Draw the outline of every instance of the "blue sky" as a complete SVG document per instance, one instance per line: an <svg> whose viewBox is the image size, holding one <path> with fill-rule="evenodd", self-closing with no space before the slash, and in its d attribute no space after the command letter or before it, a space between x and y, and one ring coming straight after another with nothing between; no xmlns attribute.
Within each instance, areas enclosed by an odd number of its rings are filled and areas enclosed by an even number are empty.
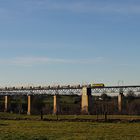
<svg viewBox="0 0 140 140"><path fill-rule="evenodd" d="M118 83L128 85L140 84L140 67L139 63L140 57L140 0L0 0L0 85L3 86L36 84L34 85L63 84L69 84L101 82L107 85L118 85Z"/></svg>

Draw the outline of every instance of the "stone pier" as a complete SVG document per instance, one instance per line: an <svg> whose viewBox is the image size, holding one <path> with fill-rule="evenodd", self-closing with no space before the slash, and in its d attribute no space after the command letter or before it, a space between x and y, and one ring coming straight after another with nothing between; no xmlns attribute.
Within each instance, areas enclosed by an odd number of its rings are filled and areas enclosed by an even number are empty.
<svg viewBox="0 0 140 140"><path fill-rule="evenodd" d="M91 92L91 88L83 87L82 90L82 94L81 107L81 113L84 114L90 114L91 102L91 97L92 99Z"/></svg>
<svg viewBox="0 0 140 140"><path fill-rule="evenodd" d="M27 115L31 115L31 97L32 96L28 95L28 106L27 111Z"/></svg>
<svg viewBox="0 0 140 140"><path fill-rule="evenodd" d="M53 108L53 114L57 114L58 112L58 105L59 107L58 99L58 95L54 95Z"/></svg>
<svg viewBox="0 0 140 140"><path fill-rule="evenodd" d="M118 111L121 112L122 112L123 106L123 98L124 96L122 92L120 92L118 96Z"/></svg>
<svg viewBox="0 0 140 140"><path fill-rule="evenodd" d="M10 110L10 96L5 96L5 107L4 112L9 112Z"/></svg>

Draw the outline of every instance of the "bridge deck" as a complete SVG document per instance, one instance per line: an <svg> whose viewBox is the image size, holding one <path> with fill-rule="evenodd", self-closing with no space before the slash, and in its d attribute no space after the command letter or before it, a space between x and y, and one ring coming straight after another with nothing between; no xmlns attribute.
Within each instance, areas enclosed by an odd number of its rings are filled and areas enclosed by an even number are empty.
<svg viewBox="0 0 140 140"><path fill-rule="evenodd" d="M10 87L0 88L0 95L32 95L37 94L39 95L44 94L48 94L55 95L53 94L68 95L72 95L76 94L77 95L81 95L81 88L82 90L83 86L69 86L61 87L57 86L53 87L54 86L50 87L52 86L43 87L39 86L40 87ZM140 85L134 85L130 86L113 86L97 87L89 87L92 88L92 93L96 94L97 93L119 93L121 91L125 93L127 93L129 91L139 92L140 94Z"/></svg>

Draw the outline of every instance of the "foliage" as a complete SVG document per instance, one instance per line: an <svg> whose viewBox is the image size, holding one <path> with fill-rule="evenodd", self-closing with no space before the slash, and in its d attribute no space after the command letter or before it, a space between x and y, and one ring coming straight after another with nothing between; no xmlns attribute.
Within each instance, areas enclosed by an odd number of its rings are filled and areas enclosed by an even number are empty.
<svg viewBox="0 0 140 140"><path fill-rule="evenodd" d="M101 95L101 99L105 101L106 100L112 99L111 98L111 97L104 93Z"/></svg>
<svg viewBox="0 0 140 140"><path fill-rule="evenodd" d="M128 109L129 109L128 113L129 111L129 114L133 115L134 114L139 115L140 113L140 101L138 100L133 100L129 105Z"/></svg>
<svg viewBox="0 0 140 140"><path fill-rule="evenodd" d="M136 96L134 92L130 90L127 94L126 97L129 101L130 101L134 100Z"/></svg>
<svg viewBox="0 0 140 140"><path fill-rule="evenodd" d="M118 112L118 100L117 96L115 97L109 96L108 94L104 93L100 96L92 96L92 101L90 102L89 109L90 114L99 115L107 113L108 115L111 114L117 114L121 112ZM62 95L58 97L59 101L58 108L59 111L58 114L63 114L68 115L81 114L81 96L72 95L70 96ZM40 114L42 110L43 114L52 114L53 112L53 96L49 95L44 95L38 96L40 95L32 97L32 101L31 99L32 104L31 108L32 114ZM123 98L122 114L140 115L140 106L139 101L140 103L140 98L137 94L137 97L134 92L130 90L127 95ZM14 96L10 97L10 104L11 104L10 108L10 112L13 113L26 114L27 112L27 96L17 97L18 96ZM4 111L4 97L0 97L0 110L1 112Z"/></svg>

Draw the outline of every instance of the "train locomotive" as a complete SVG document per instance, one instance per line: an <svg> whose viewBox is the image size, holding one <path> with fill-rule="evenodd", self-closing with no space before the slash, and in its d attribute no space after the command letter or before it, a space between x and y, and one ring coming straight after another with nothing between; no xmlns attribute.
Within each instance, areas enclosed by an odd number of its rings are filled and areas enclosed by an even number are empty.
<svg viewBox="0 0 140 140"><path fill-rule="evenodd" d="M90 85L92 89L93 88L99 88L104 87L106 86L102 83L94 83Z"/></svg>

